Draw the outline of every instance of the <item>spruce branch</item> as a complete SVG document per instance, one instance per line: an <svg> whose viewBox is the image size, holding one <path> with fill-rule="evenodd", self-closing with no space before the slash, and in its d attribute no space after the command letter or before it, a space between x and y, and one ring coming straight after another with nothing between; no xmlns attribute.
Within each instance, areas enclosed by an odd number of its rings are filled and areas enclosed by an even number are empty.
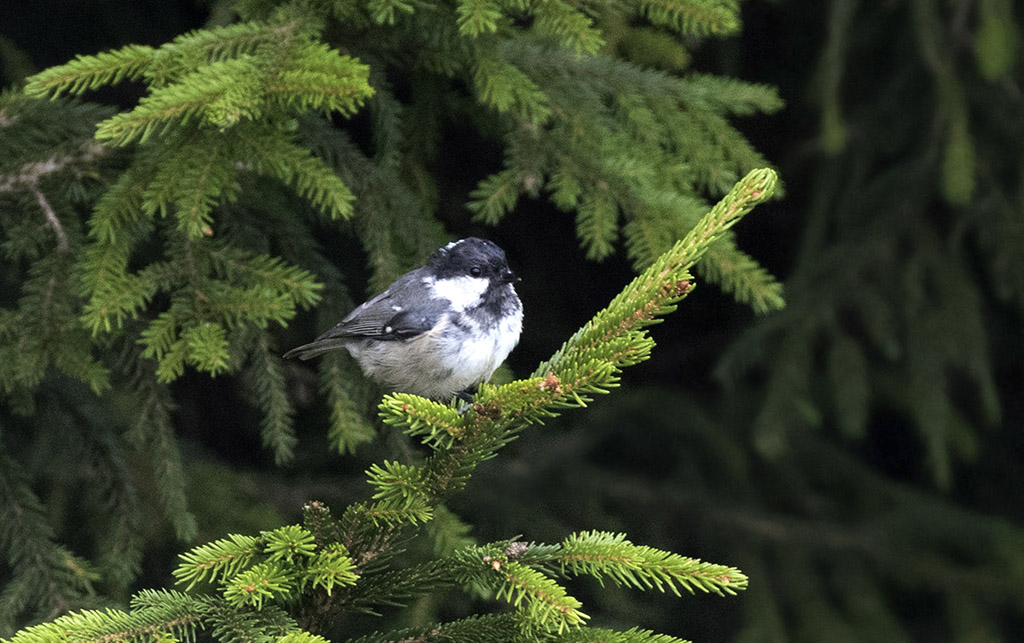
<svg viewBox="0 0 1024 643"><path fill-rule="evenodd" d="M776 89L770 86L742 81L729 77L723 77L704 74L692 74L681 80L690 90L684 94L679 96L687 107L692 109L701 108L711 109L719 113L740 116L752 115L761 112L773 112L782 108L784 104Z"/></svg>
<svg viewBox="0 0 1024 643"><path fill-rule="evenodd" d="M405 525L413 525L425 523L432 519L434 509L427 503L414 500L409 501L404 498L396 499L389 497L366 506L362 513L367 518L377 527L393 528Z"/></svg>
<svg viewBox="0 0 1024 643"><path fill-rule="evenodd" d="M127 271L131 247L129 239L122 239L115 243L97 242L86 247L81 258L83 293L89 298L82 310L82 322L96 337L101 331L109 333L115 328L121 328L126 320L137 316L141 308L147 304L155 293L158 285Z"/></svg>
<svg viewBox="0 0 1024 643"><path fill-rule="evenodd" d="M373 439L377 433L364 414L360 412L355 402L356 397L351 390L358 378L352 367L352 362L344 363L347 358L339 350L323 356L319 371L318 384L321 394L326 397L330 413L330 422L328 430L328 439L333 450L341 454L354 453L357 446Z"/></svg>
<svg viewBox="0 0 1024 643"><path fill-rule="evenodd" d="M200 132L195 135L179 140L168 146L160 168L154 174L145 189L143 196L145 210L166 217L171 210L177 220L177 227L194 240L212 235L213 215L214 207L222 202L235 200L240 189L237 162L232 156L233 150L219 137L209 132Z"/></svg>
<svg viewBox="0 0 1024 643"><path fill-rule="evenodd" d="M218 244L216 248L206 248L211 264L211 272L235 287L228 287L212 282L219 291L208 296L203 311L220 317L229 327L236 327L245 322L253 323L259 329L265 328L270 321L283 324L294 315L296 307L310 308L320 301L319 293L323 287L309 271L287 263L278 257L267 255L254 255L231 246Z"/></svg>
<svg viewBox="0 0 1024 643"><path fill-rule="evenodd" d="M290 19L283 22L241 24L189 33L158 49L134 45L93 56L81 56L67 64L51 68L29 79L26 91L31 95L56 97L63 92L78 93L123 80L144 78L149 81L149 92L132 111L113 116L99 124L95 137L121 146L196 121L224 129L281 108L294 113L316 109L353 113L373 92L367 82L368 67L314 39L317 21Z"/></svg>
<svg viewBox="0 0 1024 643"><path fill-rule="evenodd" d="M479 220L495 222L509 212L521 194L537 195L545 191L558 208L575 214L578 236L590 259L600 260L610 254L620 233L639 272L672 246L705 211L704 195L725 194L740 176L767 163L729 123L729 116L775 111L783 104L773 88L695 73L682 78L643 69L604 55L578 56L519 35L488 49L484 61L499 61L487 84L479 84L491 69L486 63L476 69L481 101L502 100L494 106L510 114L504 167L479 183L470 203ZM740 299L749 295L751 305L770 306L772 285L754 264L735 262L721 264L737 271L735 275L723 273L721 281ZM526 87L542 98L545 111L541 122L515 107L515 90ZM529 84L496 71L506 65L525 75Z"/></svg>
<svg viewBox="0 0 1024 643"><path fill-rule="evenodd" d="M735 32L740 28L739 9L737 0L691 0L687 1L671 0L641 0L638 11L654 24L672 29L683 34L698 34L711 33L723 35Z"/></svg>
<svg viewBox="0 0 1024 643"><path fill-rule="evenodd" d="M353 114L375 93L368 81L369 68L352 57L341 54L328 43L304 40L295 45L295 50L285 59L275 75L269 76L262 87L269 99L280 105L304 112L313 110L336 111L348 117Z"/></svg>
<svg viewBox="0 0 1024 643"><path fill-rule="evenodd" d="M579 609L583 605L555 581L537 569L515 560L519 548L506 542L479 547L470 547L456 554L453 560L460 564L456 574L461 583L479 582L492 589L497 599L507 601L520 612L523 625L547 633L561 633L582 625L589 617Z"/></svg>
<svg viewBox="0 0 1024 643"><path fill-rule="evenodd" d="M337 586L354 584L359 577L355 570L355 563L342 543L318 543L316 534L299 525L287 525L255 537L233 534L228 537L199 546L180 556L182 562L174 572L178 585L187 583L186 592L204 581L222 585L225 600L237 607L250 606L260 610L266 601L280 601L296 595L308 588L322 588L328 595Z"/></svg>
<svg viewBox="0 0 1024 643"><path fill-rule="evenodd" d="M571 211L577 208L583 193L579 168L563 163L552 172L547 186L551 193L550 198L557 207L565 211Z"/></svg>
<svg viewBox="0 0 1024 643"><path fill-rule="evenodd" d="M293 143L285 133L278 130L265 130L249 141L239 141L242 146L239 153L256 173L275 177L291 187L315 206L333 219L348 219L353 213L352 203L354 196L349 188L330 167L307 150Z"/></svg>
<svg viewBox="0 0 1024 643"><path fill-rule="evenodd" d="M530 6L535 19L532 29L543 38L553 38L566 48L578 54L595 54L604 46L605 42L600 30L596 28L591 17L575 7L574 3L563 0L551 0L544 3L540 3Z"/></svg>
<svg viewBox="0 0 1024 643"><path fill-rule="evenodd" d="M410 600L457 585L454 572L457 567L449 558L437 558L420 564L405 568L365 574L345 599L358 609L369 612L374 606L399 606L407 604Z"/></svg>
<svg viewBox="0 0 1024 643"><path fill-rule="evenodd" d="M496 598L506 601L525 612L525 620L543 630L560 633L579 626L590 617L581 611L582 603L568 594L560 585L537 570L513 561L509 561L500 566L490 565L500 580L496 593Z"/></svg>
<svg viewBox="0 0 1024 643"><path fill-rule="evenodd" d="M634 545L627 540L625 534L593 531L574 534L563 541L561 549L553 558L563 573L591 575L601 580L606 576L618 584L644 589L669 590L678 596L680 587L692 593L696 589L721 595L732 594L747 587L748 578L735 568L709 563L644 546Z"/></svg>
<svg viewBox="0 0 1024 643"><path fill-rule="evenodd" d="M136 237L141 235L142 220L145 188L150 178L142 169L152 171L152 162L148 163L143 161L125 171L103 195L98 199L88 223L90 237L97 242L113 246L131 246Z"/></svg>
<svg viewBox="0 0 1024 643"><path fill-rule="evenodd" d="M204 625L214 639L224 643L251 643L255 640L264 641L277 639L298 632L299 628L295 621L279 606L272 603L264 604L261 609L239 608L220 597L203 596L197 598L201 606Z"/></svg>
<svg viewBox="0 0 1024 643"><path fill-rule="evenodd" d="M411 628L387 632L380 632L354 639L347 643L523 643L524 637L521 620L517 614L499 614L477 615L454 621L435 624L424 628Z"/></svg>
<svg viewBox="0 0 1024 643"><path fill-rule="evenodd" d="M505 169L492 175L481 181L475 189L470 194L471 200L468 206L474 213L476 220L491 225L496 225L503 217L514 209L522 190L522 181L518 173L510 169Z"/></svg>
<svg viewBox="0 0 1024 643"><path fill-rule="evenodd" d="M528 75L510 61L502 57L498 50L483 51L478 59L474 76L474 82L481 102L492 107L499 113L511 112L519 119L539 126L547 121L551 114L548 97Z"/></svg>
<svg viewBox="0 0 1024 643"><path fill-rule="evenodd" d="M152 63L145 71L145 78L155 86L162 86L205 64L255 54L261 49L268 48L279 52L287 49L286 45L297 38L313 36L316 30L316 20L304 20L283 16L283 20L241 22L216 28L195 30L177 37L158 51Z"/></svg>
<svg viewBox="0 0 1024 643"><path fill-rule="evenodd" d="M558 643L691 643L691 642L671 636L637 628L633 628L626 631L618 631L602 628L585 627L576 630L570 631L561 636L557 639Z"/></svg>
<svg viewBox="0 0 1024 643"><path fill-rule="evenodd" d="M461 34L466 36L475 37L485 33L492 33L496 31L503 16L499 3L495 0L459 0L456 10L458 16L457 23Z"/></svg>
<svg viewBox="0 0 1024 643"><path fill-rule="evenodd" d="M16 309L0 310L0 390L10 391L22 386L32 388L42 381L48 368L53 366L68 375L87 383L98 394L110 388L110 375L108 369L94 357L87 333L78 323L76 313L79 302L74 286L74 254L58 252L39 257L29 268Z"/></svg>
<svg viewBox="0 0 1024 643"><path fill-rule="evenodd" d="M185 488L185 476L181 453L174 435L171 413L174 406L169 389L160 379L150 360L141 359L134 346L128 352L133 365L132 384L138 400L137 415L126 437L137 453L151 461L159 497L165 514L174 527L177 538L183 541L193 540L198 530L198 526L194 515L189 511Z"/></svg>
<svg viewBox="0 0 1024 643"><path fill-rule="evenodd" d="M265 600L271 601L284 599L290 597L297 589L294 583L294 579L284 565L271 561L264 561L235 575L225 583L224 598L230 604L237 607L252 607L258 610L262 609Z"/></svg>
<svg viewBox="0 0 1024 643"><path fill-rule="evenodd" d="M263 534L265 542L264 550L271 562L281 560L290 564L301 557L309 558L316 554L315 539L314 535L303 527L296 525L288 525Z"/></svg>
<svg viewBox="0 0 1024 643"><path fill-rule="evenodd" d="M387 499L401 506L410 507L420 504L427 504L423 493L425 472L421 467L386 461L382 465L374 464L367 472L368 482L376 488L373 498L377 500Z"/></svg>
<svg viewBox="0 0 1024 643"><path fill-rule="evenodd" d="M425 444L437 449L450 448L455 440L464 436L466 429L462 417L457 410L440 403L423 404L422 398L410 394L395 393L382 400L382 420L385 424L403 427L408 435L418 438Z"/></svg>
<svg viewBox="0 0 1024 643"><path fill-rule="evenodd" d="M359 579L354 562L347 550L341 543L331 543L324 547L313 556L306 566L300 579L300 589L305 589L307 584L314 589L321 588L330 596L335 586L349 586L355 584Z"/></svg>
<svg viewBox="0 0 1024 643"><path fill-rule="evenodd" d="M277 638L278 643L329 643L329 641L321 636L302 630L288 632L278 639Z"/></svg>
<svg viewBox="0 0 1024 643"><path fill-rule="evenodd" d="M350 504L336 523L331 520L329 508L320 503L309 503L305 512L306 522L310 523L312 518L317 525L329 526L332 532L330 538L345 545L350 552L358 571L377 570L395 553L393 548L401 532L391 524L382 522L371 508L371 504L364 502ZM427 509L424 523L432 513ZM315 534L324 530L311 529ZM388 528L380 529L382 524Z"/></svg>
<svg viewBox="0 0 1024 643"><path fill-rule="evenodd" d="M284 464L292 459L297 441L294 425L294 412L287 396L284 368L268 332L261 329L249 355L249 367L243 371L243 381L248 389L253 400L263 411L261 422L261 433L263 444L273 451L276 464Z"/></svg>
<svg viewBox="0 0 1024 643"><path fill-rule="evenodd" d="M16 163L10 169L0 172L0 196L7 195L14 197L24 193L30 195L47 228L53 232L57 252L67 252L79 243L74 219L68 217L67 208L60 203L61 195L47 194L53 181L61 177L95 172L98 164L106 155L106 151L96 142L88 140L70 146L71 150L54 153L52 149L45 149L45 158L39 159L34 154L31 160L25 161L25 142L16 140L0 148L1 154L14 156L7 161ZM60 115L67 118L73 116L65 112ZM62 214L68 221L62 220Z"/></svg>
<svg viewBox="0 0 1024 643"><path fill-rule="evenodd" d="M144 542L141 500L136 489L131 483L133 479L127 444L111 426L97 443L96 454L97 470L102 472L97 478L99 483L98 500L107 511L97 518L109 526L102 533L98 566L103 578L108 579L123 591L127 590L141 571L144 554Z"/></svg>
<svg viewBox="0 0 1024 643"><path fill-rule="evenodd" d="M614 385L614 372L599 368L599 363L607 364L615 371L645 357L650 348L645 334L637 335L644 327L658 322L659 317L675 310L675 303L691 290L689 269L700 260L711 245L756 205L769 197L777 180L773 170L763 169L750 172L680 241L628 285L604 310L600 312L561 347L552 358L540 365L534 372L533 378L543 378L537 388L538 400L554 395L554 400L601 390L601 386ZM602 359L595 363L591 355L600 353ZM529 409L517 409L521 414Z"/></svg>
<svg viewBox="0 0 1024 643"><path fill-rule="evenodd" d="M618 236L619 207L605 184L604 188L583 195L578 205L576 225L578 238L585 249L587 258L595 261L604 259L614 253L614 244Z"/></svg>
<svg viewBox="0 0 1024 643"><path fill-rule="evenodd" d="M0 453L0 553L15 572L12 586L24 593L19 596L5 592L0 595L0 615L11 616L4 622L12 623L24 602L29 601L56 614L66 611L84 595L93 592L92 584L95 579L89 572L86 564L57 543L52 528L46 518L44 505L30 487L21 467L4 453Z"/></svg>
<svg viewBox="0 0 1024 643"><path fill-rule="evenodd" d="M143 590L133 601L131 611L110 609L102 610L85 610L64 615L53 621L24 629L15 634L7 643L57 643L72 640L84 643L129 643L159 640L178 640L190 643L196 640L196 630L203 617L204 608L201 601L179 592L167 590Z"/></svg>
<svg viewBox="0 0 1024 643"><path fill-rule="evenodd" d="M156 52L154 48L142 45L130 45L118 50L91 55L79 55L72 61L63 65L49 68L29 79L25 87L25 93L31 96L56 98L64 94L79 94L107 85L115 85L125 80L132 81L139 79L153 60Z"/></svg>
<svg viewBox="0 0 1024 643"><path fill-rule="evenodd" d="M689 230L707 212L707 206L704 200L693 196L674 195L658 206L632 213L630 220L623 227L626 251L635 269L639 272L651 265L663 252L674 244L682 230Z"/></svg>
<svg viewBox="0 0 1024 643"><path fill-rule="evenodd" d="M188 74L175 83L154 89L131 111L114 116L99 124L96 134L97 138L121 146L137 141L145 142L154 134L163 134L178 126L186 125L194 119L200 118L210 124L225 127L244 118L253 119L261 114L261 106L257 97L260 68L251 58L218 61Z"/></svg>
<svg viewBox="0 0 1024 643"><path fill-rule="evenodd" d="M785 305L781 284L766 270L751 257L737 248L731 236L727 235L709 248L705 256L705 260L697 264L698 275L717 285L725 292L734 296L737 301L748 304L757 314L764 314L782 309Z"/></svg>
<svg viewBox="0 0 1024 643"><path fill-rule="evenodd" d="M215 375L228 371L230 357L226 329L220 323L205 321L184 329L181 333L181 341L185 351L185 361L193 366L199 371Z"/></svg>
<svg viewBox="0 0 1024 643"><path fill-rule="evenodd" d="M834 339L828 354L827 365L827 377L832 390L832 403L836 411L840 431L849 439L864 439L867 430L871 391L868 360L857 341L844 332L839 332Z"/></svg>
<svg viewBox="0 0 1024 643"><path fill-rule="evenodd" d="M201 582L222 580L234 575L249 563L260 550L260 540L255 537L240 535L230 535L229 538L217 540L195 548L179 557L182 561L174 571L175 580L180 584L187 582L186 591Z"/></svg>
<svg viewBox="0 0 1024 643"><path fill-rule="evenodd" d="M398 14L410 14L414 11L415 3L411 0L368 0L367 5L371 17L373 21L379 24L394 25Z"/></svg>

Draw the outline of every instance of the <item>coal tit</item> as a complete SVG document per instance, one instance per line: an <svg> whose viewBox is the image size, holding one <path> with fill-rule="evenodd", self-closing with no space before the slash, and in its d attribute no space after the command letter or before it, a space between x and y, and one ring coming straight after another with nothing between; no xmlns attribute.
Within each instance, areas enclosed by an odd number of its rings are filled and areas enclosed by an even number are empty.
<svg viewBox="0 0 1024 643"><path fill-rule="evenodd" d="M472 237L452 242L435 252L426 265L402 275L384 291L357 307L335 326L310 343L290 350L283 356L307 359L336 348L346 347L366 375L395 391L411 393L434 399L448 399L457 394L465 398L478 383L488 380L518 342L522 326L523 308L513 285L519 278L508 268L504 252L492 242Z"/></svg>

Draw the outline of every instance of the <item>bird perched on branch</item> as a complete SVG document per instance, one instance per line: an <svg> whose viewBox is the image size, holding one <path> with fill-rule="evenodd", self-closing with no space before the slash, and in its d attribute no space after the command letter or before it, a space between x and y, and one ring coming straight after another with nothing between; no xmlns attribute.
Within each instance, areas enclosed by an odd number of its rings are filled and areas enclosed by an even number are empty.
<svg viewBox="0 0 1024 643"><path fill-rule="evenodd" d="M452 242L435 252L426 265L402 275L384 291L357 307L336 325L312 342L288 351L283 357L308 359L333 349L346 347L366 375L395 391L411 393L438 400L458 395L466 400L479 383L488 380L518 342L522 327L523 309L513 284L520 279L509 269L503 250L490 241L471 237Z"/></svg>

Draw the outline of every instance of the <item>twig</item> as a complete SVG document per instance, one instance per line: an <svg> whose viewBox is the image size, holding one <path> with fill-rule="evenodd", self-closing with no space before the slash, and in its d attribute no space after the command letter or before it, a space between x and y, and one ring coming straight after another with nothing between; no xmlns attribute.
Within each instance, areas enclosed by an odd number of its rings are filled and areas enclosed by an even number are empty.
<svg viewBox="0 0 1024 643"><path fill-rule="evenodd" d="M35 195L36 199L46 218L48 227L53 229L57 237L57 247L60 252L65 252L69 250L70 246L67 234L62 225L56 213L42 192L34 183L29 189Z"/></svg>
<svg viewBox="0 0 1024 643"><path fill-rule="evenodd" d="M0 193L9 192L19 189L30 188L39 182L44 177L62 170L72 164L91 162L104 155L108 150L95 141L87 141L82 146L79 154L68 154L51 157L42 161L27 163L21 166L16 174L0 174Z"/></svg>
<svg viewBox="0 0 1024 643"><path fill-rule="evenodd" d="M91 162L107 152L103 146L93 141L87 141L81 146L79 154L68 154L51 157L42 161L27 163L21 166L17 173L4 175L0 173L0 193L12 192L25 190L33 194L46 219L47 226L54 230L57 237L57 249L63 253L70 249L69 238L55 210L39 187L39 182L45 177L60 171L74 164Z"/></svg>

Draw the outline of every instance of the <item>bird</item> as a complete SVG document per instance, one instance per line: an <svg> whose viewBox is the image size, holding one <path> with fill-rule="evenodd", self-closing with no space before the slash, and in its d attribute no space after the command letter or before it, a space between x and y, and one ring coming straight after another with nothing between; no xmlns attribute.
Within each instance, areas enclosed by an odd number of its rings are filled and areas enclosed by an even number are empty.
<svg viewBox="0 0 1024 643"><path fill-rule="evenodd" d="M459 398L469 401L479 384L488 380L517 344L522 330L523 305L513 285L520 280L509 267L503 250L493 242L475 237L469 237L449 243L432 254L426 264L399 277L387 289L358 306L333 327L309 343L290 350L283 357L307 360L330 350L346 348L365 375L393 391L409 393L436 400Z"/></svg>

